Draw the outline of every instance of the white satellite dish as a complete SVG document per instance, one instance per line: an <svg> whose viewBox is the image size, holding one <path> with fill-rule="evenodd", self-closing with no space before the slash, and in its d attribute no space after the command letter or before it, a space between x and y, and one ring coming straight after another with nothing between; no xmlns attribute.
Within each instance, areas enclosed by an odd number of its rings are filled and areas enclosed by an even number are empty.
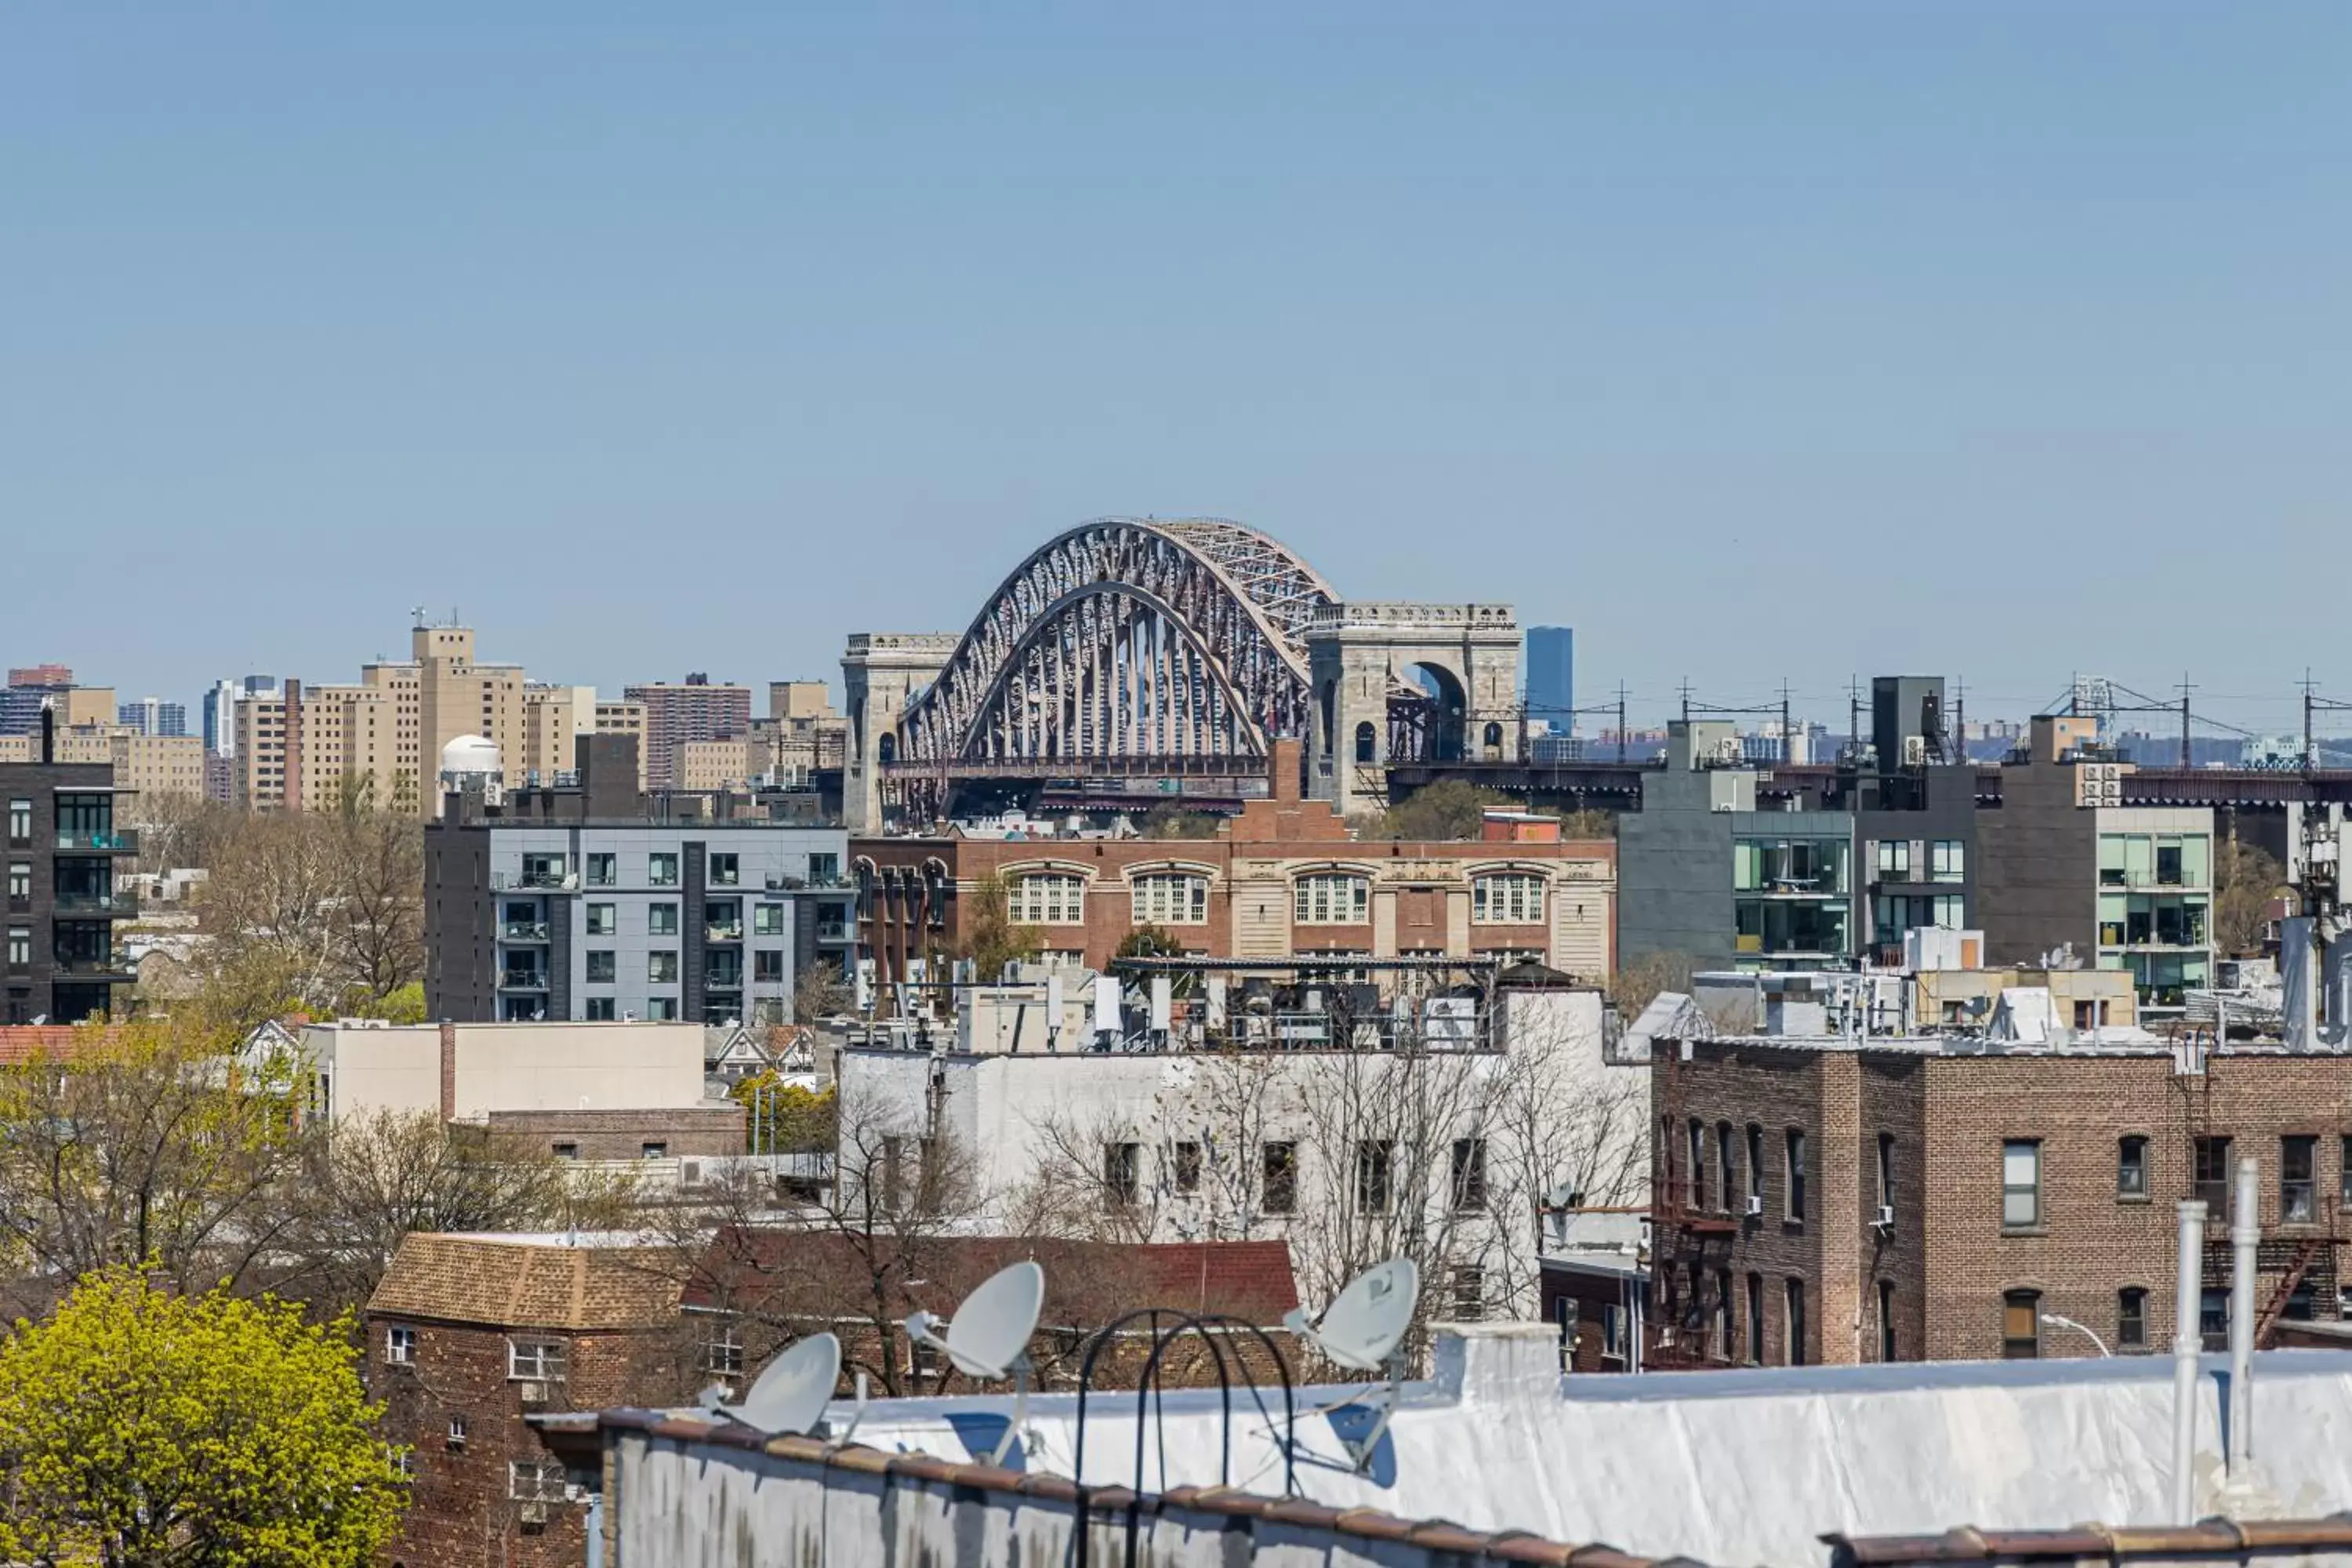
<svg viewBox="0 0 2352 1568"><path fill-rule="evenodd" d="M1401 1399L1403 1373L1402 1341L1412 1323L1419 1297L1418 1266L1405 1258L1379 1263L1352 1280L1325 1310L1318 1321L1310 1319L1304 1308L1293 1309L1283 1321L1299 1341L1312 1345L1335 1364L1354 1372L1385 1372L1387 1387L1368 1397L1378 1400L1379 1418L1361 1440L1344 1443L1359 1473L1367 1468Z"/></svg>
<svg viewBox="0 0 2352 1568"><path fill-rule="evenodd" d="M798 1342L775 1359L761 1374L739 1405L719 1404L718 1387L704 1391L704 1407L767 1435L807 1434L819 1423L837 1384L841 1362L840 1342L832 1332L821 1332Z"/></svg>
<svg viewBox="0 0 2352 1568"><path fill-rule="evenodd" d="M943 1353L957 1369L976 1379L987 1381L1016 1380L1014 1413L989 1461L998 1464L1024 1422L1030 1367L1026 1351L1042 1310L1045 1279L1042 1268L1033 1260L1013 1264L990 1277L963 1301L940 1334L938 1316L920 1310L905 1321L909 1339Z"/></svg>

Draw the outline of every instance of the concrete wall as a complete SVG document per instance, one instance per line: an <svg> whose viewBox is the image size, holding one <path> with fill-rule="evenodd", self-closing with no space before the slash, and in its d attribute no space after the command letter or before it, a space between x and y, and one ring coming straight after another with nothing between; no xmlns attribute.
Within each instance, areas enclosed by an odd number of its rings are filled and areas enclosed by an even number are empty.
<svg viewBox="0 0 2352 1568"><path fill-rule="evenodd" d="M305 1048L331 1081L330 1114L338 1118L380 1110L440 1112L472 1120L498 1111L680 1109L699 1106L703 1098L703 1028L698 1024L548 1024L449 1025L455 1036L455 1075L445 1109L442 1076L442 1026L430 1025L363 1027L313 1026L304 1031Z"/></svg>

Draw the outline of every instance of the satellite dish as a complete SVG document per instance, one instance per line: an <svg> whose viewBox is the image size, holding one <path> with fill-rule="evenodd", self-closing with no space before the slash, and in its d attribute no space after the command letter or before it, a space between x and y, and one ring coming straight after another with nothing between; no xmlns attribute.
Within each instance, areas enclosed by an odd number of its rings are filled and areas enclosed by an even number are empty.
<svg viewBox="0 0 2352 1568"><path fill-rule="evenodd" d="M1323 1312L1319 1323L1311 1323L1304 1309L1294 1309L1285 1319L1286 1328L1314 1344L1333 1363L1354 1371L1380 1371L1391 1361L1412 1321L1418 1300L1418 1269L1412 1260L1399 1258L1375 1266L1350 1282Z"/></svg>
<svg viewBox="0 0 2352 1568"><path fill-rule="evenodd" d="M1043 1268L1032 1259L1002 1268L970 1294L948 1322L942 1337L937 1315L919 1310L904 1322L910 1340L944 1353L957 1369L980 1381L1000 1381L1012 1376L1016 1385L1014 1413L988 1462L998 1465L1024 1420L1030 1369L1026 1350L1043 1307L1045 1279Z"/></svg>
<svg viewBox="0 0 2352 1568"><path fill-rule="evenodd" d="M741 1404L729 1407L716 1401L717 1388L704 1391L705 1408L767 1435L807 1434L818 1424L836 1388L841 1361L840 1341L831 1332L821 1332L798 1342L772 1362L754 1383Z"/></svg>
<svg viewBox="0 0 2352 1568"><path fill-rule="evenodd" d="M1359 1474L1367 1468L1401 1400L1403 1373L1402 1341L1412 1321L1419 1297L1418 1267L1409 1258L1394 1258L1374 1266L1352 1280L1315 1321L1302 1307L1286 1313L1283 1323L1301 1342L1312 1345L1335 1364L1352 1371L1386 1373L1386 1387L1366 1398L1378 1411L1378 1419L1360 1439L1341 1438Z"/></svg>

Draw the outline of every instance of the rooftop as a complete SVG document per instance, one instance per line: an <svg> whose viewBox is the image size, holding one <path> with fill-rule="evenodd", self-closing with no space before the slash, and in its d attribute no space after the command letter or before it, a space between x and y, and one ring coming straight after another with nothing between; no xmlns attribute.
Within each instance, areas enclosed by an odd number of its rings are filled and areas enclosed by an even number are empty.
<svg viewBox="0 0 2352 1568"><path fill-rule="evenodd" d="M591 1331L643 1329L673 1321L678 1309L683 1260L662 1239L636 1234L414 1234L404 1237L366 1307L369 1313L496 1327Z"/></svg>

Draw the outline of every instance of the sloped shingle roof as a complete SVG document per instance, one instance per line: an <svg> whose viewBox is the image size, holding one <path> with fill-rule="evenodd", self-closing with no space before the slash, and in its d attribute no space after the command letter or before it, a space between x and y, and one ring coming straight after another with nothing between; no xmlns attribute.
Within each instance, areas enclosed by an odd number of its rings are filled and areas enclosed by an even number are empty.
<svg viewBox="0 0 2352 1568"><path fill-rule="evenodd" d="M368 1304L369 1312L492 1326L580 1331L625 1330L656 1326L674 1318L678 1309L682 1261L676 1250L661 1246L571 1245L537 1238L419 1234L405 1237Z"/></svg>

